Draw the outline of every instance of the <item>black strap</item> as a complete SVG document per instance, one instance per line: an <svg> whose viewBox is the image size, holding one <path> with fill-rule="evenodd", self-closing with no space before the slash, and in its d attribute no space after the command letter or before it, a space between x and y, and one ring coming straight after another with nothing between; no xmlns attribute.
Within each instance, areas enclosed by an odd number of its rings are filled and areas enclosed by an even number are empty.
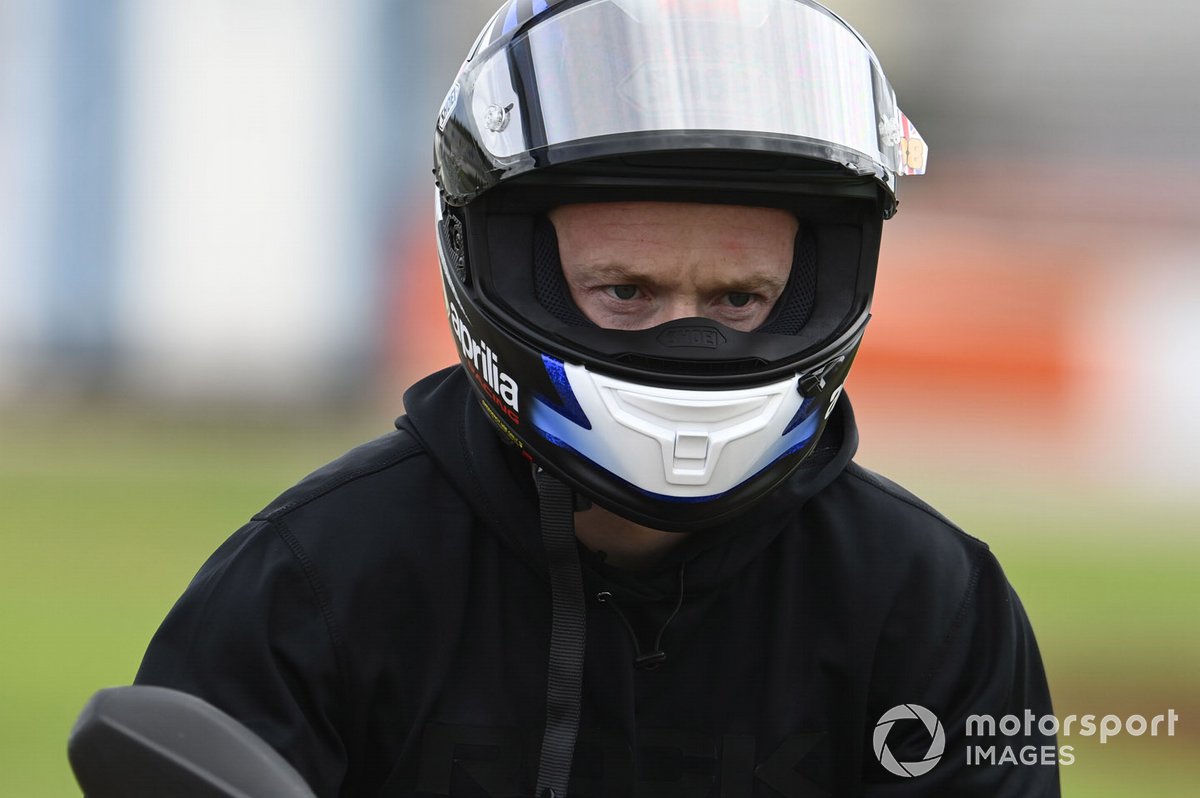
<svg viewBox="0 0 1200 798"><path fill-rule="evenodd" d="M574 533L574 501L571 489L536 466L534 475L539 497L540 522L544 547L547 555L552 593L552 623L548 673L546 720L535 793L538 798L566 798L580 718L581 688L584 660L586 615L581 569Z"/></svg>

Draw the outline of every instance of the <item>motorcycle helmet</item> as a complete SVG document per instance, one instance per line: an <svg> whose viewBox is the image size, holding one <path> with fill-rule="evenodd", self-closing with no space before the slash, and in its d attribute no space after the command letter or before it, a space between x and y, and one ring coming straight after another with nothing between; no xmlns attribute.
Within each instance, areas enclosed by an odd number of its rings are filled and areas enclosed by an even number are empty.
<svg viewBox="0 0 1200 798"><path fill-rule="evenodd" d="M850 26L812 0L510 0L485 26L456 76L436 121L435 160L438 248L448 321L477 400L503 436L528 458L581 495L622 516L660 530L689 531L728 520L768 494L811 453L835 405L869 319L882 224L895 213L898 178L925 171L926 145L902 112L872 50ZM605 330L587 320L565 286L550 211L565 204L639 200L784 208L800 221L788 284L763 326L742 332L707 318L682 318L642 330Z"/></svg>

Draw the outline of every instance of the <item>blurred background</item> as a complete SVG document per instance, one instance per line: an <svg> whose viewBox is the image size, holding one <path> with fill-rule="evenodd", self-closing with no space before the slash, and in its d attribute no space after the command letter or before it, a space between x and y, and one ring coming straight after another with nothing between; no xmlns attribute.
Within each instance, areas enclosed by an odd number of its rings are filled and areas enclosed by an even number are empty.
<svg viewBox="0 0 1200 798"><path fill-rule="evenodd" d="M78 795L64 756L73 717L96 688L130 682L151 633L205 557L246 518L310 469L390 426L409 382L454 360L438 287L432 231L431 131L458 63L499 0L0 0L0 794L28 796ZM902 482L996 550L1037 629L1058 713L1180 714L1176 738L1060 739L1075 746L1076 763L1062 771L1066 796L1194 795L1200 768L1192 754L1200 740L1200 522L1200 214L1195 197L1200 170L1200 58L1193 43L1200 10L1166 0L1015 0L993 5L941 0L833 0L830 4L871 41L905 108L931 146L930 174L904 181L900 214L887 225L874 320L848 388L861 423L860 461Z"/></svg>

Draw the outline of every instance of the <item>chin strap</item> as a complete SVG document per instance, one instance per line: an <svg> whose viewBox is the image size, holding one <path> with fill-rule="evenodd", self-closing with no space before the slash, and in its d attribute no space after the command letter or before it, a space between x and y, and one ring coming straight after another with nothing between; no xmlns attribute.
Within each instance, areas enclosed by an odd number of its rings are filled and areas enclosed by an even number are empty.
<svg viewBox="0 0 1200 798"><path fill-rule="evenodd" d="M585 649L586 612L581 569L574 531L574 496L568 486L535 466L534 478L539 496L540 523L543 543L547 556L552 593L552 622L548 672L546 723L541 751L535 795L539 798L566 798L580 718L581 690Z"/></svg>

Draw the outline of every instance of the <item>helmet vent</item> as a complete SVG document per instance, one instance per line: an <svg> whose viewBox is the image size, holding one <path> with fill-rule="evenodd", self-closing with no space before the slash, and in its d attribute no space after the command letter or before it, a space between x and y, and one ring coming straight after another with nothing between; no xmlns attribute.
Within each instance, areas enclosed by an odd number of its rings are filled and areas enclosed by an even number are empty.
<svg viewBox="0 0 1200 798"><path fill-rule="evenodd" d="M817 284L816 269L817 262L814 235L802 226L795 239L793 262L787 285L771 316L757 331L783 335L797 335L810 318L814 308Z"/></svg>
<svg viewBox="0 0 1200 798"><path fill-rule="evenodd" d="M572 300L562 272L557 236L552 223L544 216L538 218L534 226L533 255L534 285L536 299L540 305L559 321L572 326L596 327L591 321L585 317Z"/></svg>
<svg viewBox="0 0 1200 798"><path fill-rule="evenodd" d="M443 218L438 226L442 241L442 246L459 281L466 285L468 279L468 274L466 258L465 230L462 220L453 212L447 209Z"/></svg>

